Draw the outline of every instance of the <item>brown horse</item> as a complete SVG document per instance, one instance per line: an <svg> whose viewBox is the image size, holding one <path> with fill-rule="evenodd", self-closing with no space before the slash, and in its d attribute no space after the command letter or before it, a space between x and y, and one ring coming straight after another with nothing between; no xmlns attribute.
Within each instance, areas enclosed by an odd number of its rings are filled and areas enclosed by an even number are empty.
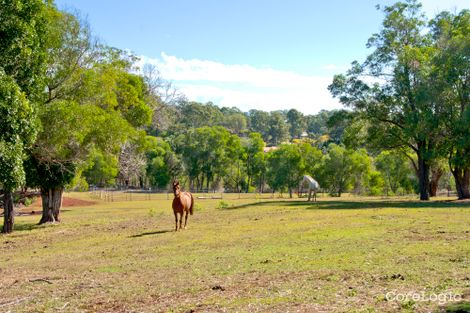
<svg viewBox="0 0 470 313"><path fill-rule="evenodd" d="M172 206L175 217L175 221L176 225L175 227L175 231L178 231L178 213L180 214L179 229L186 228L188 216L188 213L193 214L194 198L190 192L184 192L180 191L179 181L174 181L173 184L174 200L173 198ZM184 212L185 214L185 220L184 227L182 227L182 221Z"/></svg>

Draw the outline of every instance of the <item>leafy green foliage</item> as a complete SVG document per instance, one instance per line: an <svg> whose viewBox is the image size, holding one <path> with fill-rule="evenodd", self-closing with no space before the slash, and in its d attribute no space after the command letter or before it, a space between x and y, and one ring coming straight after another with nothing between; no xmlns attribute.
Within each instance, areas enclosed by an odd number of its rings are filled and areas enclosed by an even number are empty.
<svg viewBox="0 0 470 313"><path fill-rule="evenodd" d="M230 135L227 141L227 145L226 150L228 162L227 165L224 180L225 189L232 190L237 192L241 192L242 188L246 188L247 184L246 177L246 163L247 155L246 151L242 145L240 138L236 135Z"/></svg>
<svg viewBox="0 0 470 313"><path fill-rule="evenodd" d="M339 196L346 191L350 190L357 194L371 194L376 195L381 193L384 183L383 179L379 172L375 171L372 165L372 161L365 149L353 150L335 144L331 144L328 149L328 153L324 155L322 165L319 174L319 179L322 184L321 186L329 190L331 194Z"/></svg>
<svg viewBox="0 0 470 313"><path fill-rule="evenodd" d="M256 132L262 135L263 140L266 142L269 138L268 134L269 122L269 113L265 112L266 111L254 110L254 109L249 111L249 127L252 132Z"/></svg>
<svg viewBox="0 0 470 313"><path fill-rule="evenodd" d="M354 113L344 110L338 110L332 112L327 121L326 124L328 128L328 133L330 138L330 142L334 143L339 144L344 141L343 137L345 133L348 129L352 123L354 119ZM350 135L350 131L348 131L347 135Z"/></svg>
<svg viewBox="0 0 470 313"><path fill-rule="evenodd" d="M247 120L246 116L242 113L232 113L225 115L224 118L222 125L228 129L231 132L238 135L242 135L245 130L246 132L247 126Z"/></svg>
<svg viewBox="0 0 470 313"><path fill-rule="evenodd" d="M46 50L47 18L46 4L41 0L2 0L0 3L0 53L1 57L0 66L7 75L13 78L18 85L21 91L26 93L27 97L31 100L36 100L42 91L44 84L44 78L45 62L47 58Z"/></svg>
<svg viewBox="0 0 470 313"><path fill-rule="evenodd" d="M289 125L289 131L291 138L300 138L300 137L306 126L305 123L305 119L304 115L300 112L294 109L290 109L287 113L286 117Z"/></svg>
<svg viewBox="0 0 470 313"><path fill-rule="evenodd" d="M22 162L25 156L24 149L31 145L36 136L36 130L37 124L35 118L35 113L31 104L27 99L25 94L21 92L19 86L17 86L13 78L9 77L0 69L0 183L5 189L11 191L25 183L25 175Z"/></svg>
<svg viewBox="0 0 470 313"><path fill-rule="evenodd" d="M168 143L159 138L147 136L148 145L147 152L146 151L148 161L146 171L151 186L162 188L168 185L171 179L175 179L177 175L181 173L182 170L180 162Z"/></svg>
<svg viewBox="0 0 470 313"><path fill-rule="evenodd" d="M325 155L323 162L323 167L321 173L320 180L322 183L322 187L330 190L330 192L339 196L348 189L352 187L353 169L352 151L346 150L345 148L335 144L331 144L329 147L328 154Z"/></svg>
<svg viewBox="0 0 470 313"><path fill-rule="evenodd" d="M430 162L436 155L436 148L441 120L436 112L440 111L440 103L435 101L430 92L433 88L431 71L432 67L431 60L436 53L436 49L426 26L427 22L425 17L421 10L421 6L416 0L409 0L405 2L399 2L384 8L385 16L381 31L370 38L367 45L376 49L367 58L363 64L354 61L351 69L344 75L336 75L329 88L333 95L339 98L342 103L351 107L363 117L369 121L377 143L384 149L412 149L417 154L420 185L421 200L428 200L428 179ZM364 79L367 75L375 78L375 83L369 83Z"/></svg>
<svg viewBox="0 0 470 313"><path fill-rule="evenodd" d="M72 182L76 174L77 166L72 162L64 162L58 163L42 162L30 155L25 161L24 164L26 171L26 185L30 187L48 189L60 188Z"/></svg>
<svg viewBox="0 0 470 313"><path fill-rule="evenodd" d="M414 174L410 164L410 160L400 153L387 151L383 151L376 157L375 162L377 170L381 172L385 182L385 192L390 195L397 194L400 189L408 193L414 191L413 188L415 186L414 181L416 175Z"/></svg>
<svg viewBox="0 0 470 313"><path fill-rule="evenodd" d="M220 110L213 103L208 103L205 105L195 102L190 102L181 104L182 122L186 127L196 128L200 128L206 126L215 126L220 124L223 119L223 115Z"/></svg>
<svg viewBox="0 0 470 313"><path fill-rule="evenodd" d="M222 201L219 201L217 208L220 209L225 209L229 207L229 205L226 201L220 200Z"/></svg>
<svg viewBox="0 0 470 313"><path fill-rule="evenodd" d="M297 179L300 176L298 168L300 165L300 153L295 154L295 150L291 156L288 150L287 145L282 145L279 152L274 151L269 154L267 160L267 181L273 191L277 190L281 192L286 190L286 188L289 184L289 182L293 185L293 181ZM295 167L298 171L293 171ZM289 177L285 176L289 174Z"/></svg>
<svg viewBox="0 0 470 313"><path fill-rule="evenodd" d="M23 167L23 159L24 154L23 149L23 145L20 143L7 144L5 141L0 141L0 185L6 190L13 190L24 184L25 180L25 173Z"/></svg>
<svg viewBox="0 0 470 313"><path fill-rule="evenodd" d="M136 58L118 49L100 46L93 42L88 25L71 14L58 11L51 8L48 12L48 30L50 34L47 41L49 55L47 73L47 88L43 103L39 108L39 115L42 126L27 165L31 172L27 183L32 186L58 188L71 183L76 175L85 170L84 176L88 178L91 183L108 184L113 182L116 171L116 160L122 143L128 140L137 140L141 134L136 128L149 124L152 114L151 110L144 101L146 89L143 78L130 72ZM90 159L94 165L87 169ZM103 162L110 162L108 167Z"/></svg>
<svg viewBox="0 0 470 313"><path fill-rule="evenodd" d="M444 124L441 130L448 135L443 137L439 143L439 151L448 158L455 181L459 198L470 198L470 124L470 62L469 58L470 52L470 10L464 10L457 14L452 14L448 12L441 12L431 23L434 38L439 52L433 59L433 68L432 72L434 87L430 92L433 98L442 104L438 113Z"/></svg>
<svg viewBox="0 0 470 313"><path fill-rule="evenodd" d="M333 115L334 111L321 110L318 114L314 115L310 115L306 116L307 132L311 135L315 137L319 137L320 136L328 133L328 128L327 123L332 113Z"/></svg>
<svg viewBox="0 0 470 313"><path fill-rule="evenodd" d="M318 148L308 143L300 143L298 145L301 154L304 161L304 173L314 177L317 177L321 169L323 155L322 151Z"/></svg>
<svg viewBox="0 0 470 313"><path fill-rule="evenodd" d="M72 180L78 167L85 166L90 153L96 149L109 153L117 151L120 143L132 132L132 128L115 112L107 112L95 105L80 105L74 102L62 101L56 101L45 106L39 115L42 123L42 130L39 134L34 148L31 153L32 157L28 167L31 171L28 182L29 186L56 187L63 186Z"/></svg>
<svg viewBox="0 0 470 313"><path fill-rule="evenodd" d="M65 12L59 11L51 7L48 11L48 34L47 39L48 53L46 79L45 79L47 91L44 95L44 102L50 102L54 100L59 100L72 99L74 95L78 93L83 86L84 81L81 77L86 69L91 67L97 52L95 45L92 41L90 28L87 24L72 14Z"/></svg>
<svg viewBox="0 0 470 313"><path fill-rule="evenodd" d="M284 144L277 149L270 152L267 159L267 165L268 169L267 174L267 180L272 189L282 191L286 189L289 190L290 195L292 196L292 190L298 186L301 179L305 172L305 161L303 157L301 149L298 145Z"/></svg>
<svg viewBox="0 0 470 313"><path fill-rule="evenodd" d="M247 188L253 185L259 186L260 191L264 182L264 178L266 171L266 160L264 151L265 143L262 138L261 134L255 132L249 134L249 138L245 143L246 163L247 179Z"/></svg>
<svg viewBox="0 0 470 313"><path fill-rule="evenodd" d="M177 139L177 148L176 152L182 154L182 159L185 165L185 170L191 182L195 184L198 189L208 186L213 182L216 177L223 177L226 172L226 167L229 160L227 157L227 146L230 134L226 129L220 126L204 127L195 129L191 129L184 135L180 135Z"/></svg>
<svg viewBox="0 0 470 313"><path fill-rule="evenodd" d="M80 103L91 104L97 105L107 111L116 111L120 113L123 118L129 122L132 126L137 127L148 125L151 122L152 112L145 102L144 97L145 86L144 86L142 77L129 73L125 67L121 67L120 63L110 58L105 64L98 64L84 73L85 81L79 93L72 96L74 100Z"/></svg>
<svg viewBox="0 0 470 313"><path fill-rule="evenodd" d="M2 0L0 4L0 137L0 187L4 192L3 202L4 212L4 224L1 232L10 233L13 229L14 225L13 202L12 191L25 183L25 171L22 163L25 156L25 150L34 140L37 129L36 117L33 106L40 96L44 85L44 74L46 55L46 4L41 0L16 0L6 1Z"/></svg>
<svg viewBox="0 0 470 313"><path fill-rule="evenodd" d="M276 146L284 142L288 139L289 132L288 126L285 120L285 116L281 112L275 111L270 114L268 133L269 137L269 142Z"/></svg>
<svg viewBox="0 0 470 313"><path fill-rule="evenodd" d="M119 171L119 164L117 159L115 155L111 154L107 154L97 150L91 153L90 158L90 163L83 173L82 175L86 178L86 181L90 184L101 187L106 186L111 186L116 184L116 178Z"/></svg>

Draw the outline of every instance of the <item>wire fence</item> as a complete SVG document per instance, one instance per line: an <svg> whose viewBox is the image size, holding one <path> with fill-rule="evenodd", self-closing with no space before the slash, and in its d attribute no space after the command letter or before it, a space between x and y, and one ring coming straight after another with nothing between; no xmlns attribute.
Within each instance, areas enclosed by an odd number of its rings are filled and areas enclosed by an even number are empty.
<svg viewBox="0 0 470 313"><path fill-rule="evenodd" d="M89 191L89 193L91 198L99 199L108 202L136 201L142 201L157 200L170 199L171 194L167 191L156 191L134 190L121 190L99 189L93 189Z"/></svg>
<svg viewBox="0 0 470 313"><path fill-rule="evenodd" d="M118 190L120 189L104 189L94 188L89 191L90 197L108 202L141 201L164 200L169 200L173 199L173 192L166 189L154 189L150 190L134 189ZM197 199L217 199L221 200L250 199L254 199L258 200L265 199L285 199L289 198L289 193L270 192L260 193L243 193L245 192L237 193L216 192L212 190L204 190L206 191L193 193L193 196ZM440 190L437 195L439 197L456 197L456 191ZM416 197L416 194L405 194L401 195L378 196L383 199L401 197ZM317 198L329 198L332 196L327 192L321 191L317 193ZM303 193L299 195L297 191L293 194L293 198L307 198L309 194ZM365 196L346 193L344 196L363 198Z"/></svg>
<svg viewBox="0 0 470 313"><path fill-rule="evenodd" d="M106 189L102 189L94 188L89 191L90 197L108 202L137 201L166 200L173 199L173 192L168 190L144 190L130 189L126 190ZM244 192L236 193L217 192L212 190L200 192L192 193L196 199L213 199L217 200L228 199L274 199L289 198L289 193L274 193L270 192L260 193L246 193ZM292 195L297 198L298 194L296 193ZM322 194L318 193L318 197L322 197ZM302 197L306 197L305 193Z"/></svg>

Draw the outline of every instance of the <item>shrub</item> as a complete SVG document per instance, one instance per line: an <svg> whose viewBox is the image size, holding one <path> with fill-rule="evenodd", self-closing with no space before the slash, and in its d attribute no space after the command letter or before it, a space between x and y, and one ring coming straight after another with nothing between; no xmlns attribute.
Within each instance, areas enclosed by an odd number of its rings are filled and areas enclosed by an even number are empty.
<svg viewBox="0 0 470 313"><path fill-rule="evenodd" d="M218 207L216 208L221 209L225 209L229 207L229 204L226 202L222 200L220 202L219 200Z"/></svg>

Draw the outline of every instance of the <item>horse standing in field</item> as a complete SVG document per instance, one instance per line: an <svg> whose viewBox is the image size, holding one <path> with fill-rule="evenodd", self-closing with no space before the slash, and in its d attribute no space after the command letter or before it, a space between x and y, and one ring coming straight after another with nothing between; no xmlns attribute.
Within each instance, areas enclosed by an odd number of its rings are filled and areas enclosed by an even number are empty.
<svg viewBox="0 0 470 313"><path fill-rule="evenodd" d="M312 190L313 192L313 201L315 201L316 203L317 197L317 191L320 187L319 183L309 175L304 175L302 180L300 184L301 190L304 185L307 185L308 187L309 192L308 199L307 201L310 202L312 197Z"/></svg>
<svg viewBox="0 0 470 313"><path fill-rule="evenodd" d="M188 213L193 215L194 198L190 192L183 192L180 190L180 186L178 181L174 181L173 184L174 200L173 198L172 206L175 217L175 231L178 231L178 214L180 214L179 229L186 228L188 216ZM182 222L184 212L185 214L185 220L184 227L182 227Z"/></svg>

